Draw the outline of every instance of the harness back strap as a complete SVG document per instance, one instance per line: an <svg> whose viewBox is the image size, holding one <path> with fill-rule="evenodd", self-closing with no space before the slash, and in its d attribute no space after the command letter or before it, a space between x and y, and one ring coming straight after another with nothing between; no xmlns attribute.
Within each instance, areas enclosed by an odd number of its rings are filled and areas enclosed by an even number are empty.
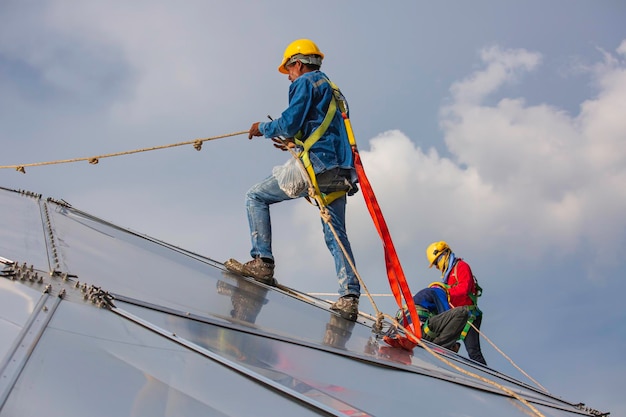
<svg viewBox="0 0 626 417"><path fill-rule="evenodd" d="M471 292L467 294L472 302L473 306L477 306L478 299L482 294L482 289L478 283L476 278L472 273L472 278L474 282L474 288L475 292ZM452 276L454 276L457 281L457 285L456 283L455 286L458 285L458 278L457 272L458 260L454 265L453 271L452 272Z"/></svg>
<svg viewBox="0 0 626 417"><path fill-rule="evenodd" d="M477 281L473 275L472 278L474 280L476 293L469 293L468 295L472 301L473 305L471 306L467 306L469 310L469 317L460 335L459 340L464 340L472 326L473 323L476 317L482 314L481 310L477 307L477 298L481 296L482 290L478 285ZM458 282L457 268L458 262L454 264L453 275Z"/></svg>

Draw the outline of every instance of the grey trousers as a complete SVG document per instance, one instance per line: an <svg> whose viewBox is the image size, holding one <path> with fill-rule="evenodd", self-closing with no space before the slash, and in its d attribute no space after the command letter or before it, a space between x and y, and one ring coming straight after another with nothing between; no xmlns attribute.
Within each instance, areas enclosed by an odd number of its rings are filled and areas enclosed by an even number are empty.
<svg viewBox="0 0 626 417"><path fill-rule="evenodd" d="M465 326L469 316L469 311L467 306L453 308L438 315L430 316L423 327L423 338L447 349L451 349L459 338Z"/></svg>

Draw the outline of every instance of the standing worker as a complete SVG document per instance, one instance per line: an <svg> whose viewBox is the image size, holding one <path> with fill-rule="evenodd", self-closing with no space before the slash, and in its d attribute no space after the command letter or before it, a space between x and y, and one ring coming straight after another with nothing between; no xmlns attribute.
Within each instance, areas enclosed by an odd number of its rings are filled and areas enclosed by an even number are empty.
<svg viewBox="0 0 626 417"><path fill-rule="evenodd" d="M429 264L429 268L435 266L442 274L442 282L448 287L450 299L450 305L454 307L468 306L470 309L470 317L468 323L474 325L467 328L467 333L464 338L464 342L469 358L486 366L486 362L482 354L480 343L479 334L476 329L479 330L482 320L482 313L477 304L477 299L481 294L482 290L477 283L469 265L461 258L457 258L449 246L445 241L438 241L430 244L426 250L426 253Z"/></svg>
<svg viewBox="0 0 626 417"><path fill-rule="evenodd" d="M340 92L320 69L324 55L313 41L306 39L299 39L288 45L278 71L287 75L291 83L289 90L289 106L278 119L268 122L254 122L250 128L248 138L263 136L267 138L287 138L279 147L284 150L288 147L298 149L300 159L310 163L309 176L323 196L341 194L325 205L331 223L351 261L349 263L328 224L321 220L326 244L334 259L339 286L339 299L330 307L347 320L356 321L360 294L360 283L350 263L354 264L354 259L346 231L345 221L346 197L358 191L352 151L338 101L345 105L345 100ZM307 196L308 190L304 190L294 197L289 196L281 188L274 174L250 188L246 195L246 206L250 229L252 247L250 254L253 259L243 264L233 259L224 262L227 269L270 285L275 285L270 213L269 206L279 202Z"/></svg>

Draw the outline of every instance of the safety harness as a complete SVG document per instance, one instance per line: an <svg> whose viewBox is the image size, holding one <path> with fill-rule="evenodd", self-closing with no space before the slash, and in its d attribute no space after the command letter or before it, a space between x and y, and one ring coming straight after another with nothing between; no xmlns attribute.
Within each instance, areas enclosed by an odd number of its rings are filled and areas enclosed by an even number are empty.
<svg viewBox="0 0 626 417"><path fill-rule="evenodd" d="M348 190L339 190L326 194L321 192L319 186L309 155L310 148L324 135L336 114L338 107L346 124L350 123L347 117L348 106L339 89L333 82L326 78L323 78L315 83L316 87L324 83L328 83L331 87L333 91L333 95L327 111L322 123L303 141L302 139L303 135L302 131L299 131L294 138L295 143L303 149L298 155L301 159L310 179L316 194L320 197L324 205L328 205L338 198L346 194ZM357 146L354 137L348 128L348 138L351 147Z"/></svg>

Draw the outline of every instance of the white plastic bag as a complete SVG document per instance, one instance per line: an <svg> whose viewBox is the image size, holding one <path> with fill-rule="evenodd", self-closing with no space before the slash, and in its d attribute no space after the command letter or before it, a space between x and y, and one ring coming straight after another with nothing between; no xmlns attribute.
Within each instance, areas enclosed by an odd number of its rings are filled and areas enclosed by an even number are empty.
<svg viewBox="0 0 626 417"><path fill-rule="evenodd" d="M292 157L282 166L275 166L272 171L273 176L277 179L278 184L281 190L285 192L289 197L294 198L298 197L308 186L307 178L308 176L301 163L298 158Z"/></svg>

